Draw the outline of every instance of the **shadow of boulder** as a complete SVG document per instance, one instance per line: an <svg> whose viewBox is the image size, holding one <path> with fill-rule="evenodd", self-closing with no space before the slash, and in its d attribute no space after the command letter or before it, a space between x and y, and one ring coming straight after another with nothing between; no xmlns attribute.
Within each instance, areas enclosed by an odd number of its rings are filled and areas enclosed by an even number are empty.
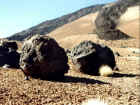
<svg viewBox="0 0 140 105"><path fill-rule="evenodd" d="M135 77L140 77L140 75L138 74L125 74L119 73L115 73L110 77L117 78L130 77L130 78Z"/></svg>
<svg viewBox="0 0 140 105"><path fill-rule="evenodd" d="M109 84L111 83L101 81L99 80L92 79L81 77L76 77L68 76L64 76L64 78L59 80L50 80L56 82L70 83L78 83L91 84Z"/></svg>

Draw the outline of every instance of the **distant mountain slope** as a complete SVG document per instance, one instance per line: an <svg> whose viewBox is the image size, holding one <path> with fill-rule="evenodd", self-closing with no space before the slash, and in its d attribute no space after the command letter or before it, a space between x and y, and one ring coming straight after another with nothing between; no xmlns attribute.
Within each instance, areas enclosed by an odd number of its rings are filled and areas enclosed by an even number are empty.
<svg viewBox="0 0 140 105"><path fill-rule="evenodd" d="M82 35L80 36L88 34L92 35L91 34L95 31L92 31L96 29L96 28L94 24L94 22L97 16L98 12L94 13L91 13L76 20L70 23L64 25L60 27L49 33L50 36L58 40L60 40L64 38L64 37L68 37L72 35L72 36L75 35Z"/></svg>
<svg viewBox="0 0 140 105"><path fill-rule="evenodd" d="M50 36L56 39L59 44L63 47L67 49L67 48L71 48L80 43L81 41L86 40L91 40L98 43L101 42L105 43L106 45L106 41L108 44L108 41L99 40L98 36L95 31L96 30L95 21L97 16L99 12L95 12L97 13L92 13L82 17L70 23L66 24L61 27L60 27L49 33ZM129 38L130 43L128 44L131 45L132 44L131 42L135 40L133 39L137 39L136 44L139 40L140 36L140 24L139 10L139 6L131 6L133 7L129 7L125 13L121 16L118 22L118 24L117 29L118 29L130 36L132 39L130 40ZM116 45L122 41L124 41L125 42L121 42L124 43L126 42L123 40L119 40L116 42L117 41L112 42ZM140 44L136 45L139 46L139 45ZM134 45L130 46L132 47Z"/></svg>
<svg viewBox="0 0 140 105"><path fill-rule="evenodd" d="M36 34L39 34L44 35L49 33L59 27L63 25L71 22L75 20L80 18L81 17L91 13L93 13L101 9L104 5L104 4L100 5L96 5L81 9L73 13L66 15L63 16L52 20L49 20L37 25L30 28L21 32L15 34L9 37L8 38L8 39L13 40L22 40L29 36Z"/></svg>
<svg viewBox="0 0 140 105"><path fill-rule="evenodd" d="M60 27L49 33L49 35L57 40L57 41L62 40L63 40L63 38L79 35L81 36L81 37L85 35L89 35L92 36L93 32L95 35L96 31L95 32L96 28L95 23L96 18L98 15L99 11L98 11L94 13L91 13L76 20L70 23L64 25ZM140 21L139 12L140 12L139 10L139 6L131 6L133 7L129 7L126 12L122 15L118 21L118 26L115 28L120 30L129 36L135 38L139 38L139 27L140 29L139 25ZM71 38L70 41L72 40Z"/></svg>
<svg viewBox="0 0 140 105"><path fill-rule="evenodd" d="M98 36L100 39L109 40L114 40L125 39L132 38L127 34L118 29L117 28L118 24L120 20L120 17L124 14L125 14L129 7L133 7L134 6L139 5L140 1L138 0L121 0L117 1L113 3L108 4L102 8L99 12L98 16L96 18L95 22L96 28L96 32ZM130 17L133 17L133 15L130 15ZM134 10L133 12L135 12ZM128 16L127 18L129 18Z"/></svg>
<svg viewBox="0 0 140 105"><path fill-rule="evenodd" d="M139 40L140 36L140 16L139 15L140 11L140 7L138 6L133 6L135 7L131 7L127 9L126 13L121 16L119 23L117 27L117 28L123 32L124 32L128 35L134 38L138 38Z"/></svg>

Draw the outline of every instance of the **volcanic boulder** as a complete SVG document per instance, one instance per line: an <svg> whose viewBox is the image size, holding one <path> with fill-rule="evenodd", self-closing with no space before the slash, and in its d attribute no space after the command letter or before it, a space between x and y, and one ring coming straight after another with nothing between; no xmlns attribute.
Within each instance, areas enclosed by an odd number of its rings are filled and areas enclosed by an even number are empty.
<svg viewBox="0 0 140 105"><path fill-rule="evenodd" d="M93 43L92 41L84 41L82 42L78 45L74 47L71 51L70 58L72 59L72 63L73 63L75 68L80 71L84 73L95 75L100 75L99 68L104 65L107 65L113 70L116 65L115 58L113 52L109 47Z"/></svg>
<svg viewBox="0 0 140 105"><path fill-rule="evenodd" d="M98 15L95 21L96 28L96 32L98 36L100 39L111 40L126 39L131 38L128 35L122 32L118 29L116 28L119 22L120 17L124 14L129 6L129 3L128 3L124 1L117 1L117 2L109 4L105 6L100 10Z"/></svg>
<svg viewBox="0 0 140 105"><path fill-rule="evenodd" d="M56 41L52 38L48 36L36 35L35 36L27 38L24 43L23 48L22 46L22 51L20 61L20 66L22 69L26 77L31 76L36 78L49 79L62 79L60 78L64 77L64 73L67 73L69 68L68 63L67 65L68 59L68 58L63 48L60 47Z"/></svg>
<svg viewBox="0 0 140 105"><path fill-rule="evenodd" d="M9 52L8 48L6 48L2 46L0 46L0 66L4 66L2 65L7 64L7 60L8 50Z"/></svg>
<svg viewBox="0 0 140 105"><path fill-rule="evenodd" d="M4 40L2 41L1 39L1 46L4 46L5 48L9 48L10 50L17 51L18 47L16 42L14 41L10 41Z"/></svg>
<svg viewBox="0 0 140 105"><path fill-rule="evenodd" d="M18 47L16 42L12 41L5 40L1 40L0 47L0 66L9 65L8 67L17 68L19 67L19 63L20 55L17 51Z"/></svg>

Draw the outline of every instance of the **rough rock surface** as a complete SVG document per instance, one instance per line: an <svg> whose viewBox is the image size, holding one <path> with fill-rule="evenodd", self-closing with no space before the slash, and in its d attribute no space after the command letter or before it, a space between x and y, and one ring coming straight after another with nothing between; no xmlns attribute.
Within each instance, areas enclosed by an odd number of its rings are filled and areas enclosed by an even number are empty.
<svg viewBox="0 0 140 105"><path fill-rule="evenodd" d="M34 35L36 36L31 37L26 39L24 44L22 50L20 61L20 65L22 69L26 76L30 76L45 79L58 79L64 77L64 73L67 73L69 68L68 63L67 65L68 59L68 57L67 57L65 52L63 48L60 47L56 41L48 36Z"/></svg>
<svg viewBox="0 0 140 105"><path fill-rule="evenodd" d="M18 49L17 43L14 41L2 40L1 41L0 45L6 47L4 48L8 48L15 51Z"/></svg>
<svg viewBox="0 0 140 105"><path fill-rule="evenodd" d="M99 67L102 65L109 65L113 70L116 65L115 58L113 52L109 47L102 45L96 44L91 41L84 41L82 42L78 45L74 47L71 51L72 52L68 55L70 55L73 63L76 69L88 74L99 75Z"/></svg>
<svg viewBox="0 0 140 105"><path fill-rule="evenodd" d="M122 32L118 29L116 28L119 22L119 20L121 16L122 15L124 14L129 6L133 6L131 5L130 5L132 0L131 1L129 0L120 0L122 1L118 1L114 3L109 4L103 7L99 13L95 21L96 28L96 32L97 32L99 38L107 40L115 40L122 39L131 38L128 35ZM137 3L138 2L134 2L133 5Z"/></svg>
<svg viewBox="0 0 140 105"><path fill-rule="evenodd" d="M18 47L17 48L17 43L13 41L1 40L0 45L0 66L4 66L5 64L10 66L7 67L11 67L18 68L19 67L19 63L20 55L17 51Z"/></svg>

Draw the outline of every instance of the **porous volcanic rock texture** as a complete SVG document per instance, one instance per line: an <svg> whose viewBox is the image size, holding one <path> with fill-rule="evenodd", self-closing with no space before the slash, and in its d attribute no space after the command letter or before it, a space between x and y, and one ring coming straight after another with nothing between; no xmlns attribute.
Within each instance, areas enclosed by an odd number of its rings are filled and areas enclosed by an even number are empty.
<svg viewBox="0 0 140 105"><path fill-rule="evenodd" d="M22 69L26 76L29 76L46 79L54 79L64 77L64 73L67 73L69 68L68 63L67 65L68 59L68 57L67 57L65 52L64 49L59 46L55 40L47 36L36 35L32 37L26 39L24 44L22 48L21 58L20 61L20 65Z"/></svg>
<svg viewBox="0 0 140 105"><path fill-rule="evenodd" d="M109 65L113 70L116 65L115 58L113 52L109 47L102 45L97 44L91 41L84 41L82 42L78 45L74 47L71 51L71 54L69 54L76 69L88 74L99 75L99 67L101 67L103 65Z"/></svg>

